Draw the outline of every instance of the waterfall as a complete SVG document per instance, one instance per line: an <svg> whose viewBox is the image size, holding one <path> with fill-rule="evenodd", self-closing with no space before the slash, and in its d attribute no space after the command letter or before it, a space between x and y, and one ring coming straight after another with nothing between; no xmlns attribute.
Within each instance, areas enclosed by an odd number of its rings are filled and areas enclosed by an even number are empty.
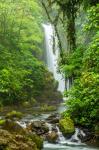
<svg viewBox="0 0 99 150"><path fill-rule="evenodd" d="M65 80L63 76L61 76L63 75L57 72L58 64L59 53L58 40L56 34L55 36L55 32L54 27L50 24L43 24L44 29L45 33L45 37L46 51L46 63L49 70L49 71L53 73L55 80L57 80L59 84L58 88L58 92L59 91L63 92L65 89ZM55 39L55 52L53 49L53 45L54 43L53 39Z"/></svg>

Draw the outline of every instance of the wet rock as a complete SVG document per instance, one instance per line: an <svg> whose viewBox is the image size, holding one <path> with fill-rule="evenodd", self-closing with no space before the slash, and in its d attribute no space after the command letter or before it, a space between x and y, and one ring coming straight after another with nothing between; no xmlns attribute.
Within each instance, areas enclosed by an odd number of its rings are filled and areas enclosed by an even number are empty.
<svg viewBox="0 0 99 150"><path fill-rule="evenodd" d="M79 141L76 139L72 139L71 142L73 142L77 143Z"/></svg>
<svg viewBox="0 0 99 150"><path fill-rule="evenodd" d="M64 136L68 137L72 136L75 131L75 129L73 121L68 117L66 118L60 119L59 122L59 127Z"/></svg>
<svg viewBox="0 0 99 150"><path fill-rule="evenodd" d="M81 129L78 133L78 135L77 135L79 139L83 142L84 142L84 140L86 136L87 135L83 135L81 131Z"/></svg>
<svg viewBox="0 0 99 150"><path fill-rule="evenodd" d="M55 127L57 126L53 126L52 129L52 131L58 132L57 128Z"/></svg>
<svg viewBox="0 0 99 150"><path fill-rule="evenodd" d="M38 135L42 135L48 133L49 129L48 125L43 121L34 121L28 125L27 128L29 130L36 133Z"/></svg>
<svg viewBox="0 0 99 150"><path fill-rule="evenodd" d="M50 132L49 132L46 138L47 138L47 141L51 143L56 143L56 142L58 138L58 133L54 131Z"/></svg>
<svg viewBox="0 0 99 150"><path fill-rule="evenodd" d="M83 134L81 129L78 134L79 139L83 142L86 142L90 140L93 136L91 132L92 131L90 131L87 129L83 129L84 134Z"/></svg>
<svg viewBox="0 0 99 150"><path fill-rule="evenodd" d="M59 123L60 115L57 113L51 115L45 120L49 123L54 123L52 124Z"/></svg>

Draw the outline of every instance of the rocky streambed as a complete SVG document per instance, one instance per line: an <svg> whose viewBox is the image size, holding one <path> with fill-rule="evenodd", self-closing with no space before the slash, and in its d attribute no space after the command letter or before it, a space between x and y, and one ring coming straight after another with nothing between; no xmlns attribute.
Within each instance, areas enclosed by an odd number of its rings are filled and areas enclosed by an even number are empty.
<svg viewBox="0 0 99 150"><path fill-rule="evenodd" d="M12 118L8 116L3 118L0 124L0 150L5 150L9 149L14 150L41 150L39 149L46 150L57 150L55 149L64 150L81 150L79 149L86 150L98 150L98 148L94 148L93 146L88 146L86 143L92 138L90 133L87 129L85 130L75 127L77 128L74 127L73 122L69 119L65 120L67 121L65 122L56 111L52 112L40 113L38 113L35 115L30 114L26 114L25 116L18 120L15 114L14 114Z"/></svg>

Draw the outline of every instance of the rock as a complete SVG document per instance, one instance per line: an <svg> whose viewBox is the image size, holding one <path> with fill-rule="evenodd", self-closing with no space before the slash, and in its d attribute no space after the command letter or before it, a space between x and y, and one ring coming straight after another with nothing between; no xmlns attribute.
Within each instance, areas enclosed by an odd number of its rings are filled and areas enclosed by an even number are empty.
<svg viewBox="0 0 99 150"><path fill-rule="evenodd" d="M23 114L20 112L16 111L12 111L6 114L6 119L17 120L22 118Z"/></svg>
<svg viewBox="0 0 99 150"><path fill-rule="evenodd" d="M47 111L56 111L57 109L57 107L52 105L43 104L40 108L40 110L45 112L45 111L49 112Z"/></svg>
<svg viewBox="0 0 99 150"><path fill-rule="evenodd" d="M35 143L28 138L26 136L17 134L16 136L16 134L12 134L9 132L5 130L0 129L0 150L38 150Z"/></svg>
<svg viewBox="0 0 99 150"><path fill-rule="evenodd" d="M54 131L53 131L49 133L48 133L47 137L46 137L48 142L52 143L56 143L56 142L58 138L58 133Z"/></svg>
<svg viewBox="0 0 99 150"><path fill-rule="evenodd" d="M52 129L52 131L58 132L57 128L55 127L57 126L53 126Z"/></svg>
<svg viewBox="0 0 99 150"><path fill-rule="evenodd" d="M75 131L75 129L73 121L68 117L66 118L60 119L59 122L59 127L64 136L69 136L73 135L73 134Z"/></svg>
<svg viewBox="0 0 99 150"><path fill-rule="evenodd" d="M31 131L36 133L38 135L43 135L47 133L48 133L49 129L48 125L43 121L33 121L32 123L27 126L27 129Z"/></svg>
<svg viewBox="0 0 99 150"><path fill-rule="evenodd" d="M82 135L84 134L82 134L80 129L80 133L79 131L78 136L82 142L86 142L90 140L93 136L93 134L91 133L92 132L87 129L83 129L83 131L85 134L85 136Z"/></svg>
<svg viewBox="0 0 99 150"><path fill-rule="evenodd" d="M26 133L25 132L25 130L16 122L9 119L5 120L5 121L2 126L2 129L6 130L12 132L10 133L14 132L22 134Z"/></svg>
<svg viewBox="0 0 99 150"><path fill-rule="evenodd" d="M77 143L79 141L76 139L72 139L71 142L73 142Z"/></svg>
<svg viewBox="0 0 99 150"><path fill-rule="evenodd" d="M39 136L34 133L29 133L28 136L34 143L36 143L38 149L42 149L43 147L43 138Z"/></svg>
<svg viewBox="0 0 99 150"><path fill-rule="evenodd" d="M5 123L5 119L0 119L0 126L3 126Z"/></svg>
<svg viewBox="0 0 99 150"><path fill-rule="evenodd" d="M48 123L54 123L52 124L57 123L59 123L60 115L56 113L57 114L53 114L51 115L46 119Z"/></svg>

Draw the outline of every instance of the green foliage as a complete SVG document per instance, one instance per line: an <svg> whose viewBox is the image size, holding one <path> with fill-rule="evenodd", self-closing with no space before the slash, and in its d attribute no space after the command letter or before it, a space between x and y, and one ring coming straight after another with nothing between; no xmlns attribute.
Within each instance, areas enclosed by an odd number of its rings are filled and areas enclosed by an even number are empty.
<svg viewBox="0 0 99 150"><path fill-rule="evenodd" d="M71 116L73 120L74 118L75 123L77 124L89 126L94 126L95 122L97 122L99 118L98 117L98 99L99 95L98 91L99 91L98 87L99 81L99 75L91 72L86 72L85 74L84 72L80 78L80 79L75 80L75 84L74 85L71 89L69 94L70 96L69 100L67 102L68 107L68 111L67 111Z"/></svg>
<svg viewBox="0 0 99 150"><path fill-rule="evenodd" d="M76 77L80 76L82 68L82 61L84 50L85 49L81 47L77 47L79 48L75 49L75 51L69 54L67 53L65 54L64 63L65 64L61 64L61 60L60 63L60 70L64 73L66 78L72 77L72 76L76 78Z"/></svg>
<svg viewBox="0 0 99 150"><path fill-rule="evenodd" d="M77 48L71 55L70 53L68 59L66 59L67 63L65 66L64 64L62 69L64 69L66 74L67 74L67 77L73 76L74 78L74 84L70 90L70 91L66 93L66 97L68 95L69 100L66 103L67 107L67 111L64 112L63 116L70 116L74 121L77 125L79 125L88 126L94 130L95 130L95 125L98 124L99 116L98 117L99 111L99 104L98 106L99 98L99 87L98 89L99 81L99 73L98 75L99 67L99 39L98 22L99 24L98 16L99 16L97 12L99 11L99 5L95 5L97 6L90 7L90 8L87 13L87 21L84 25L84 33L89 35L90 33L90 39L87 45L83 45L83 48L81 49ZM84 44L86 43L82 43L80 44Z"/></svg>
<svg viewBox="0 0 99 150"><path fill-rule="evenodd" d="M33 98L37 98L37 95L39 98L39 95L43 95L43 91L47 86L53 79L52 75L48 71L44 64L40 61L42 57L43 53L42 46L43 37L42 26L41 24L44 18L43 19L42 12L42 8L39 4L37 0L32 0L34 1L28 0L20 0L13 0L15 1L10 0L6 0L4 1L0 1L0 55L0 103L3 103L4 105L9 104L16 104L21 103L25 101L29 101L31 102ZM52 89L54 89L54 84L52 84Z"/></svg>
<svg viewBox="0 0 99 150"><path fill-rule="evenodd" d="M92 40L92 41L89 45L87 50L85 51L83 59L83 68L86 70L91 71L97 73L98 73L99 69L99 32L97 32L97 33Z"/></svg>
<svg viewBox="0 0 99 150"><path fill-rule="evenodd" d="M88 12L87 17L87 21L84 27L87 32L90 31L94 31L95 32L99 30L99 24L98 26L99 20L99 4L96 5L98 6L94 6L90 8L87 12Z"/></svg>

